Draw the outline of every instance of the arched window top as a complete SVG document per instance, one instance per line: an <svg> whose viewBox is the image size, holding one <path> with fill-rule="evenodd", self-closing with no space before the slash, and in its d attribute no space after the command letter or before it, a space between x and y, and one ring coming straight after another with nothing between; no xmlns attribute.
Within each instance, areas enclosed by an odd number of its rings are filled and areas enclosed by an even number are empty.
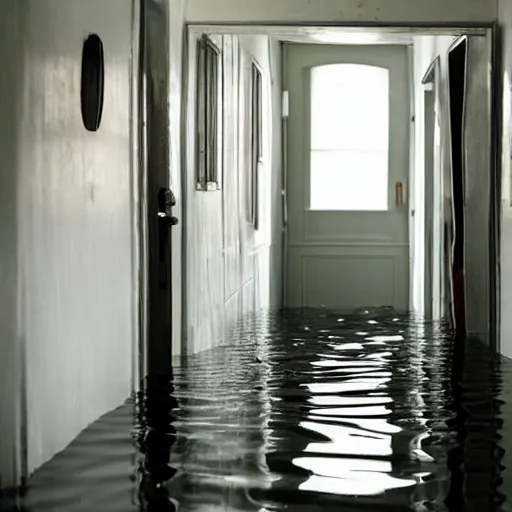
<svg viewBox="0 0 512 512"><path fill-rule="evenodd" d="M311 209L363 210L386 210L388 206L388 194L389 102L389 69L382 67L363 64L342 63L311 67ZM373 187L361 186L364 182L373 183Z"/></svg>
<svg viewBox="0 0 512 512"><path fill-rule="evenodd" d="M380 73L384 76L388 76L389 72L388 67L382 65L378 65L355 63L335 63L331 64L325 64L311 67L311 70L320 70L321 73L328 74L335 80L343 80L347 73L355 73L361 76L365 75L369 77L376 76L375 73Z"/></svg>
<svg viewBox="0 0 512 512"><path fill-rule="evenodd" d="M367 149L371 148L388 149L389 114L389 72L387 68L358 64L333 64L311 68L311 95L312 149Z"/></svg>

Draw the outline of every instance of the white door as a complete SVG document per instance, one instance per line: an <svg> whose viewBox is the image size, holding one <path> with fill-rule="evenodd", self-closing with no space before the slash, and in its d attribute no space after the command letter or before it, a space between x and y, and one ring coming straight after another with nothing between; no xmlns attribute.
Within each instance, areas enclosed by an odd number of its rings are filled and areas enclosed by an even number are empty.
<svg viewBox="0 0 512 512"><path fill-rule="evenodd" d="M406 205L409 156L409 133L410 113L407 53L406 46L359 46L287 44L285 48L284 88L289 91L289 112L287 142L287 194L288 216L287 303L289 307L327 307L341 309L378 306L391 306L403 310L408 309L408 210Z"/></svg>

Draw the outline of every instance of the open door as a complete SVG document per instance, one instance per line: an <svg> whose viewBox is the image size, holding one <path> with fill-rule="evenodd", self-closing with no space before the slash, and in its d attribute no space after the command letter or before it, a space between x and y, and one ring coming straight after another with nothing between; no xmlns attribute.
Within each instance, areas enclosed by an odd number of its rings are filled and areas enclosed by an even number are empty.
<svg viewBox="0 0 512 512"><path fill-rule="evenodd" d="M178 222L172 211L176 201L170 184L169 111L169 20L168 3L156 0L141 0L141 68L140 79L141 153L144 157L141 196L143 234L141 243L147 282L141 287L146 296L142 301L145 312L140 347L140 377L142 388L146 376L159 377L170 375L172 368L172 273L171 228Z"/></svg>
<svg viewBox="0 0 512 512"><path fill-rule="evenodd" d="M464 147L464 124L466 100L467 43L467 36L458 39L450 49L448 53L450 137L451 147L451 175L453 223L448 228L448 240L451 245L451 256L452 310L454 327L457 333L465 335L466 329L465 298L465 170Z"/></svg>
<svg viewBox="0 0 512 512"><path fill-rule="evenodd" d="M481 341L488 342L490 338L492 309L491 299L492 253L493 236L491 219L492 167L491 145L492 141L492 50L491 41L484 37L470 36L459 38L450 49L448 54L450 109L451 161L453 228L451 239L452 257L451 273L454 326L457 334L478 337Z"/></svg>
<svg viewBox="0 0 512 512"><path fill-rule="evenodd" d="M467 334L487 343L492 339L492 316L491 293L495 286L491 279L493 258L491 250L493 239L491 223L491 211L494 200L490 197L497 192L491 183L492 172L491 129L491 91L491 42L487 38L469 36L467 44L467 73L465 91L466 96L463 129L465 180L465 240L465 258L464 262L466 323Z"/></svg>

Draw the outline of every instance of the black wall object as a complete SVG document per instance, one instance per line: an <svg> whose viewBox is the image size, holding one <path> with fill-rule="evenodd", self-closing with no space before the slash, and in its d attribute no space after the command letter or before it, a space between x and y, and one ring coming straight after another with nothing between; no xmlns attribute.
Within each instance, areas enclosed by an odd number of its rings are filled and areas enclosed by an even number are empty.
<svg viewBox="0 0 512 512"><path fill-rule="evenodd" d="M104 58L103 43L97 34L90 34L83 44L82 63L81 88L81 107L82 117L85 128L89 131L95 132L99 129L101 122L103 110L104 94Z"/></svg>

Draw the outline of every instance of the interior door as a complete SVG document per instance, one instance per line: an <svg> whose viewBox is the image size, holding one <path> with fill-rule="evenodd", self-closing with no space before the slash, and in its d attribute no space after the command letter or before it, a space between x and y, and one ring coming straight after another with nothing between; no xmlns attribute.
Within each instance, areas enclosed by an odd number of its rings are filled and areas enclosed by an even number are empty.
<svg viewBox="0 0 512 512"><path fill-rule="evenodd" d="M409 278L408 273L408 210L405 204L409 159L409 131L410 113L407 50L405 46L361 46L286 44L285 48L284 81L289 94L289 112L287 140L288 255L287 262L287 306L292 307L326 307L340 309L378 306L391 306L403 310L408 309Z"/></svg>
<svg viewBox="0 0 512 512"><path fill-rule="evenodd" d="M142 132L141 148L145 161L147 183L142 191L146 199L143 203L143 212L147 217L147 232L144 237L147 242L148 251L142 251L147 260L147 283L144 291L147 295L147 338L142 337L140 350L141 358L139 371L141 380L148 375L166 377L171 370L172 356L172 315L171 276L172 266L171 243L171 227L178 222L171 212L175 204L174 195L170 188L169 109L161 106L168 106L169 82L169 14L167 8L162 8L152 0L141 4L141 72L140 76Z"/></svg>

